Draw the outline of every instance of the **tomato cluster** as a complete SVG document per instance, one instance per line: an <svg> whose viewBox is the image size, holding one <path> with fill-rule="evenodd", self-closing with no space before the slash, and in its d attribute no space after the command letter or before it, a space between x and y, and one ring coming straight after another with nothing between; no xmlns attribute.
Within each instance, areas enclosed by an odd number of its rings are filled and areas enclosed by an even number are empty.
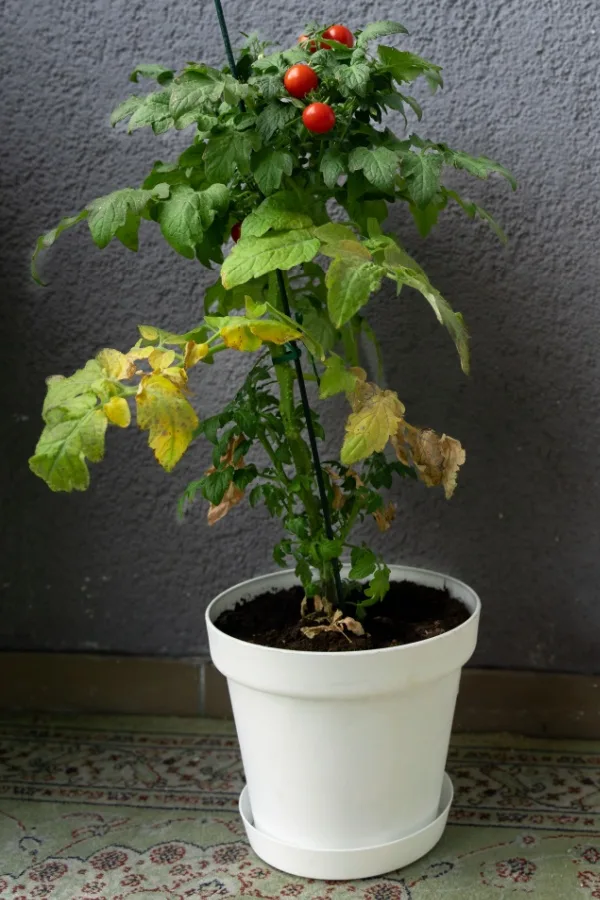
<svg viewBox="0 0 600 900"><path fill-rule="evenodd" d="M318 87L319 79L315 71L308 64L300 63L289 67L284 76L284 85L288 93L296 99L303 99ZM320 102L312 102L303 110L302 119L306 129L314 133L321 134L329 132L335 125L336 117L333 109L329 104ZM354 37L352 33L345 25L336 24L331 26L323 32L323 36L351 48L354 44ZM303 34L299 37L298 42L306 45L310 53L314 53L318 49L316 41ZM331 45L322 40L319 45L323 49L331 49Z"/></svg>

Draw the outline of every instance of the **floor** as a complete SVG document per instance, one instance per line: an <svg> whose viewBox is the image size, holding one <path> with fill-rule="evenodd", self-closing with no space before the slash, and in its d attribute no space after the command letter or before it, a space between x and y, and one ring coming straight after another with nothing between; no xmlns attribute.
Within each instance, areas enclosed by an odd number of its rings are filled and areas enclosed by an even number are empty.
<svg viewBox="0 0 600 900"><path fill-rule="evenodd" d="M235 808L243 780L235 735L231 724L206 720L115 718L11 718L0 719L0 900L126 900L150 900L229 897L382 900L511 900L525 894L544 900L586 900L600 897L600 743L530 740L504 736L457 736L452 743L448 767L457 791L446 835L430 855L407 869L365 882L331 883L298 879L269 868L250 852Z"/></svg>

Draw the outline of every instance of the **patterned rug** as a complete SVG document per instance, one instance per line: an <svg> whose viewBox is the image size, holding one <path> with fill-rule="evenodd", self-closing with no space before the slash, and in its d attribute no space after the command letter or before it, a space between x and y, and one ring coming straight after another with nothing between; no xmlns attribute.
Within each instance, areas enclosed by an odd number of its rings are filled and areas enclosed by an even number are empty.
<svg viewBox="0 0 600 900"><path fill-rule="evenodd" d="M457 792L449 826L440 844L425 858L405 870L371 880L345 883L306 880L285 875L264 864L250 852L237 812L237 801L243 782L237 744L231 724L202 720L115 718L12 718L0 720L0 900L127 900L183 900L224 897L383 900L503 900L527 893L543 900L600 899L600 745L580 742L534 741L505 736L457 736L453 741L448 766Z"/></svg>

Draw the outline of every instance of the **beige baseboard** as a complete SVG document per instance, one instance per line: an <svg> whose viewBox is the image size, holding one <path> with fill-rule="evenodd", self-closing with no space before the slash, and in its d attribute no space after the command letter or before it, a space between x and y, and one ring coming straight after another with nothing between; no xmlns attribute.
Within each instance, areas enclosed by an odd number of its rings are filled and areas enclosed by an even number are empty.
<svg viewBox="0 0 600 900"><path fill-rule="evenodd" d="M0 652L0 711L62 712L195 716L202 715L218 718L230 718L231 709L225 680L205 658L176 659L125 657L82 654ZM508 732L539 736L600 739L600 677L554 673L467 668L464 672L457 707L454 730L476 732Z"/></svg>

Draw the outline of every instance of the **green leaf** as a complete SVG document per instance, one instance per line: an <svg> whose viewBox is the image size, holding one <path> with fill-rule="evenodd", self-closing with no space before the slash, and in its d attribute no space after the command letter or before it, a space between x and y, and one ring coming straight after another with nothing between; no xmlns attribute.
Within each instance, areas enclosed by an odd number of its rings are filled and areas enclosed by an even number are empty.
<svg viewBox="0 0 600 900"><path fill-rule="evenodd" d="M131 115L143 103L146 98L132 95L116 107L113 111L110 118L110 124L114 127L117 123Z"/></svg>
<svg viewBox="0 0 600 900"><path fill-rule="evenodd" d="M282 79L279 75L263 75L261 76L255 76L250 79L249 83L255 86L265 100L277 99L285 95L285 91Z"/></svg>
<svg viewBox="0 0 600 900"><path fill-rule="evenodd" d="M134 214L128 210L125 224L116 230L115 236L126 248L136 253L139 246L139 234L140 216Z"/></svg>
<svg viewBox="0 0 600 900"><path fill-rule="evenodd" d="M407 29L401 24L397 22L387 20L370 23L359 35L355 44L359 48L365 48L369 42L378 38L394 34L408 34Z"/></svg>
<svg viewBox="0 0 600 900"><path fill-rule="evenodd" d="M138 83L139 77L156 80L161 84L172 80L174 73L173 71L157 64L139 64L132 72L129 77L130 81Z"/></svg>
<svg viewBox="0 0 600 900"><path fill-rule="evenodd" d="M309 227L313 224L311 218L306 213L301 211L298 196L290 191L281 191L268 197L243 220L242 233L244 237L259 237L271 230L285 230Z"/></svg>
<svg viewBox="0 0 600 900"><path fill-rule="evenodd" d="M331 189L335 187L340 176L346 172L346 165L340 152L336 147L331 147L326 150L321 159L320 166L320 171L322 172L324 181L327 187Z"/></svg>
<svg viewBox="0 0 600 900"><path fill-rule="evenodd" d="M422 237L427 237L431 230L437 223L439 217L439 213L445 204L440 204L434 200L423 207L419 207L412 203L410 205L410 210L418 230Z"/></svg>
<svg viewBox="0 0 600 900"><path fill-rule="evenodd" d="M131 116L128 126L129 133L146 126L151 126L155 134L162 134L174 126L174 121L169 110L169 99L170 95L168 91L148 94L137 107Z"/></svg>
<svg viewBox="0 0 600 900"><path fill-rule="evenodd" d="M151 190L129 188L114 192L91 202L87 208L89 212L88 223L92 237L98 247L104 248L127 222L128 213L138 216L145 212L149 202L155 199L162 199L169 195L169 186L165 184L160 184Z"/></svg>
<svg viewBox="0 0 600 900"><path fill-rule="evenodd" d="M47 424L54 424L64 418L71 404L83 395L89 394L95 387L101 389L106 381L106 373L98 361L94 359L88 361L83 368L68 377L58 376L52 376L47 379L47 391L42 410L42 417Z"/></svg>
<svg viewBox="0 0 600 900"><path fill-rule="evenodd" d="M398 267L394 271L398 284L405 284L416 289L430 304L439 322L447 328L455 344L459 354L462 369L466 375L469 371L469 338L467 329L461 314L453 311L450 305L437 289L433 287L423 271L418 272L410 269L405 269Z"/></svg>
<svg viewBox="0 0 600 900"><path fill-rule="evenodd" d="M335 74L340 87L340 92L347 97L355 94L361 97L366 97L368 84L371 74L371 69L369 65L361 62L348 66L341 65L336 68Z"/></svg>
<svg viewBox="0 0 600 900"><path fill-rule="evenodd" d="M261 237L242 238L226 258L221 270L221 275L224 286L230 288L277 269L287 270L303 262L310 261L319 252L320 242L312 229L296 229Z"/></svg>
<svg viewBox="0 0 600 900"><path fill-rule="evenodd" d="M425 75L433 85L444 86L440 73L442 68L408 51L401 51L381 44L378 48L378 54L383 64L390 72L396 81L400 83L410 83L420 76Z"/></svg>
<svg viewBox="0 0 600 900"><path fill-rule="evenodd" d="M493 218L491 214L474 202L466 200L459 195L456 191L444 188L444 192L445 196L452 199L460 206L470 219L480 218L488 224L502 243L507 243L507 236L498 222Z"/></svg>
<svg viewBox="0 0 600 900"><path fill-rule="evenodd" d="M474 157L462 151L457 151L448 149L445 154L446 160L452 164L455 168L464 170L477 177L483 179L487 179L490 174L496 173L501 175L508 180L513 190L517 190L517 183L513 175L502 165L484 156Z"/></svg>
<svg viewBox="0 0 600 900"><path fill-rule="evenodd" d="M384 599L389 590L390 582L390 570L387 566L383 566L376 571L369 585L365 590L365 599L358 605L362 609L371 606Z"/></svg>
<svg viewBox="0 0 600 900"><path fill-rule="evenodd" d="M360 308L366 304L372 292L379 289L385 271L382 267L370 262L361 263L338 258L333 261L329 267L326 277L326 283L328 290L327 303L330 317L336 327L340 328L353 317Z"/></svg>
<svg viewBox="0 0 600 900"><path fill-rule="evenodd" d="M319 392L320 399L326 399L339 393L345 393L350 392L355 388L357 376L347 369L342 359L336 355L331 355L326 359L325 364L326 368L321 377Z"/></svg>
<svg viewBox="0 0 600 900"><path fill-rule="evenodd" d="M210 503L216 506L220 504L227 489L233 477L234 471L234 467L228 466L227 468L217 471L206 476L203 480L203 495Z"/></svg>
<svg viewBox="0 0 600 900"><path fill-rule="evenodd" d="M349 578L354 579L363 579L373 574L377 566L377 557L368 547L354 547L351 551L351 559L352 567L349 573Z"/></svg>
<svg viewBox="0 0 600 900"><path fill-rule="evenodd" d="M394 181L398 166L398 155L391 150L383 146L372 149L358 147L351 151L349 159L349 168L351 172L362 170L367 180L382 192L392 192L394 187Z"/></svg>
<svg viewBox="0 0 600 900"><path fill-rule="evenodd" d="M259 115L256 122L256 130L262 139L264 144L268 144L276 133L282 130L289 123L298 116L298 110L290 103L275 100L268 103Z"/></svg>
<svg viewBox="0 0 600 900"><path fill-rule="evenodd" d="M425 207L433 200L440 188L440 178L443 162L443 157L435 153L416 153L412 152L402 157L401 166L401 172L406 182L407 191L412 202L419 208Z"/></svg>
<svg viewBox="0 0 600 900"><path fill-rule="evenodd" d="M170 113L175 122L185 116L194 116L212 112L212 104L219 99L223 91L223 82L206 71L197 71L189 70L180 75L173 84L170 94Z"/></svg>
<svg viewBox="0 0 600 900"><path fill-rule="evenodd" d="M36 262L40 252L51 247L62 232L79 223L89 215L87 207L75 215L61 219L57 226L39 237L35 246L31 261L31 273L33 278L40 286L44 286L44 282L41 279L37 271Z"/></svg>
<svg viewBox="0 0 600 900"><path fill-rule="evenodd" d="M89 472L85 461L97 462L102 459L104 452L104 440L107 423L107 419L102 408L86 409L81 416L67 419L45 426L36 447L34 456L30 458L29 465L34 474L42 478L53 491L85 490L89 485Z"/></svg>
<svg viewBox="0 0 600 900"><path fill-rule="evenodd" d="M343 551L343 542L342 538L329 539L321 538L316 547L318 553L320 558L325 561L329 561L335 559L339 559Z"/></svg>
<svg viewBox="0 0 600 900"><path fill-rule="evenodd" d="M250 171L250 156L255 144L252 135L246 132L228 132L210 138L206 146L205 156L206 176L212 182L227 184L234 176L237 170L244 174Z"/></svg>
<svg viewBox="0 0 600 900"><path fill-rule="evenodd" d="M254 176L259 188L263 194L268 195L279 189L284 174L291 175L293 167L293 156L287 151L264 148L252 157L252 168Z"/></svg>
<svg viewBox="0 0 600 900"><path fill-rule="evenodd" d="M179 253L188 258L194 258L197 244L201 243L205 232L212 223L217 213L227 208L229 193L225 185L213 185L205 191L199 192L186 185L176 185L171 190L169 198L159 205L158 220L164 239Z"/></svg>

